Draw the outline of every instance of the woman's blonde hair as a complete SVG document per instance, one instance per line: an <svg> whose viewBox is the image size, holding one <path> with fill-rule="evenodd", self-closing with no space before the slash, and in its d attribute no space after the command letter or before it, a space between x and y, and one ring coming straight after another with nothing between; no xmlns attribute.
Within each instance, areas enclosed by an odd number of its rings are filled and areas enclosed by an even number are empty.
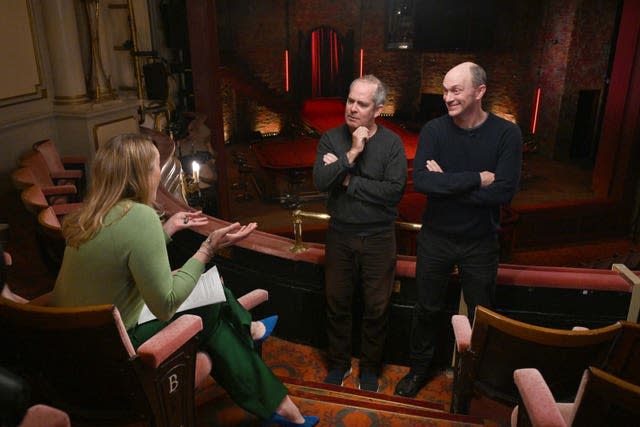
<svg viewBox="0 0 640 427"><path fill-rule="evenodd" d="M77 248L82 244L92 239L104 225L104 218L119 201L126 200L145 204L152 206L155 199L150 178L158 151L150 139L142 135L134 134L123 134L112 138L98 149L93 161L90 188L81 208L65 216L62 226L62 230L67 245ZM123 215L127 213L125 208Z"/></svg>

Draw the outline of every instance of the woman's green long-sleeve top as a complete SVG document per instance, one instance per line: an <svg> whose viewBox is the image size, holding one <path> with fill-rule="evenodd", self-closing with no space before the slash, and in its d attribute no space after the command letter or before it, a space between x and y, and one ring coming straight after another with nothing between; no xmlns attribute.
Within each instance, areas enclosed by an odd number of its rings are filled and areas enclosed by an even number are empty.
<svg viewBox="0 0 640 427"><path fill-rule="evenodd" d="M166 246L170 239L164 232L158 214L150 206L130 201L124 201L117 204L105 217L104 225L95 237L78 248L66 247L63 260L52 295L51 304L55 306L83 306L101 304L115 304L121 315L126 328L132 328L136 323L145 302L158 319L169 320L191 292L205 267L201 261L191 258L174 275L170 268Z"/></svg>

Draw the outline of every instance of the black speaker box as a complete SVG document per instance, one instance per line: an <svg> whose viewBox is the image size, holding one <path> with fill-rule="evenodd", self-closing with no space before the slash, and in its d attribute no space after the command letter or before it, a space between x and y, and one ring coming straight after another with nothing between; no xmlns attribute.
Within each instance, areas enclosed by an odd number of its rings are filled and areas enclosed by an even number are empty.
<svg viewBox="0 0 640 427"><path fill-rule="evenodd" d="M164 64L159 62L145 64L143 67L143 72L147 97L150 100L166 100L168 96L168 90L167 73Z"/></svg>

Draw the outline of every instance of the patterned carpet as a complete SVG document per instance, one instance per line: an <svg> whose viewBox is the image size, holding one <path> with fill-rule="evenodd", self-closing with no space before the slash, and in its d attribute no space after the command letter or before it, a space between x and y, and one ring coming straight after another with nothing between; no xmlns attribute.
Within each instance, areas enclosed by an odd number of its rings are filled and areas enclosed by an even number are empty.
<svg viewBox="0 0 640 427"><path fill-rule="evenodd" d="M451 372L443 372L427 385L414 400L393 396L393 390L398 380L409 370L404 366L386 365L382 373L379 393L360 391L357 386L357 360L353 361L354 372L345 382L344 387L326 385L321 382L326 374L323 351L272 337L263 344L263 359L283 381L303 413L320 417L320 425L327 426L365 427L370 426L456 426L501 425L476 416L462 416L448 413L448 408L451 391ZM197 423L198 427L211 426L260 426L259 420L235 406L223 390L212 379L197 394Z"/></svg>
<svg viewBox="0 0 640 427"><path fill-rule="evenodd" d="M263 346L263 357L276 374L283 378L294 400L305 414L318 415L321 419L320 425L331 426L454 426L477 425L499 426L508 425L509 409L483 402L471 406L471 412L475 417L457 417L448 413L452 379L451 372L443 372L425 387L415 400L393 398L393 387L409 369L401 366L386 366L382 373L380 393L374 394L358 391L357 386L357 361L353 362L354 372L345 382L345 388L333 388L320 384L326 373L323 351L271 337ZM24 210L17 193L9 192L0 196L0 218L10 226L5 248L12 253L14 262L8 272L8 281L18 294L31 299L51 289L55 279L52 269L47 267L38 244L35 219ZM579 245L516 254L519 264L555 265L553 259L561 265L579 265L615 258L623 254L630 256L639 251L638 245L624 239L614 241ZM197 426L259 426L259 420L236 406L222 389L211 380L197 395Z"/></svg>

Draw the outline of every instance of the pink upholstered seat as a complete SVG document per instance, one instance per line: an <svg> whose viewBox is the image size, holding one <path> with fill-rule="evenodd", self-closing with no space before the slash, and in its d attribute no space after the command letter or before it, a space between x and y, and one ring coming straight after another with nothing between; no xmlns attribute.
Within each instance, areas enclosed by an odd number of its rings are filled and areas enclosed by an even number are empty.
<svg viewBox="0 0 640 427"><path fill-rule="evenodd" d="M61 156L52 140L48 139L46 140L39 141L33 144L33 149L41 153L46 162L49 169L52 173L60 175L68 174L68 179L75 179L82 176L87 163L87 156ZM78 165L79 169L72 169L69 165Z"/></svg>
<svg viewBox="0 0 640 427"><path fill-rule="evenodd" d="M54 181L61 184L63 183L75 185L81 193L84 186L84 172L86 168L87 160L86 156L61 156L52 140L48 139L37 142L33 144L33 150L40 153L46 164L50 175Z"/></svg>
<svg viewBox="0 0 640 427"><path fill-rule="evenodd" d="M24 418L18 427L70 427L71 423L68 415L64 412L46 405L38 404L29 408Z"/></svg>
<svg viewBox="0 0 640 427"><path fill-rule="evenodd" d="M640 387L593 367L589 367L584 373L574 403L557 403L543 377L538 370L533 368L519 369L514 372L514 380L521 397L522 404L515 407L512 413L511 422L512 427L520 426L547 427L592 426L637 426L640 419Z"/></svg>
<svg viewBox="0 0 640 427"><path fill-rule="evenodd" d="M56 209L62 214L67 213L81 205L78 203L66 203L75 196L75 187L66 185L56 186L44 189L37 185L33 185L21 191L21 199L26 210L36 215L42 210L50 206L58 206Z"/></svg>
<svg viewBox="0 0 640 427"><path fill-rule="evenodd" d="M512 407L518 403L518 391L513 381L513 371L520 368L536 367L551 379L551 389L562 399L573 399L584 369L590 365L602 365L621 328L619 323L597 329L587 330L580 328L573 331L541 327L514 320L478 305L476 309L474 324L472 328L467 317L458 315L452 316L452 324L456 343L454 377L451 410L457 413L468 413L472 398L488 398L496 402Z"/></svg>
<svg viewBox="0 0 640 427"><path fill-rule="evenodd" d="M107 305L84 307L49 307L28 303L18 303L0 297L0 336L4 351L0 355L0 362L9 369L18 364L35 392L54 406L68 413L71 418L80 418L90 425L106 422L116 424L145 420L150 421L152 425L194 425L194 383L196 344L195 336L202 328L202 318L192 315L183 315L155 335L135 351L115 306Z"/></svg>
<svg viewBox="0 0 640 427"><path fill-rule="evenodd" d="M43 188L58 185L71 185L69 181L76 182L81 178L76 176L78 171L70 171L71 173L54 172L50 171L45 159L39 151L32 150L21 157L19 163L21 167L26 167L30 169L35 179L37 185ZM77 188L75 184L73 186Z"/></svg>

